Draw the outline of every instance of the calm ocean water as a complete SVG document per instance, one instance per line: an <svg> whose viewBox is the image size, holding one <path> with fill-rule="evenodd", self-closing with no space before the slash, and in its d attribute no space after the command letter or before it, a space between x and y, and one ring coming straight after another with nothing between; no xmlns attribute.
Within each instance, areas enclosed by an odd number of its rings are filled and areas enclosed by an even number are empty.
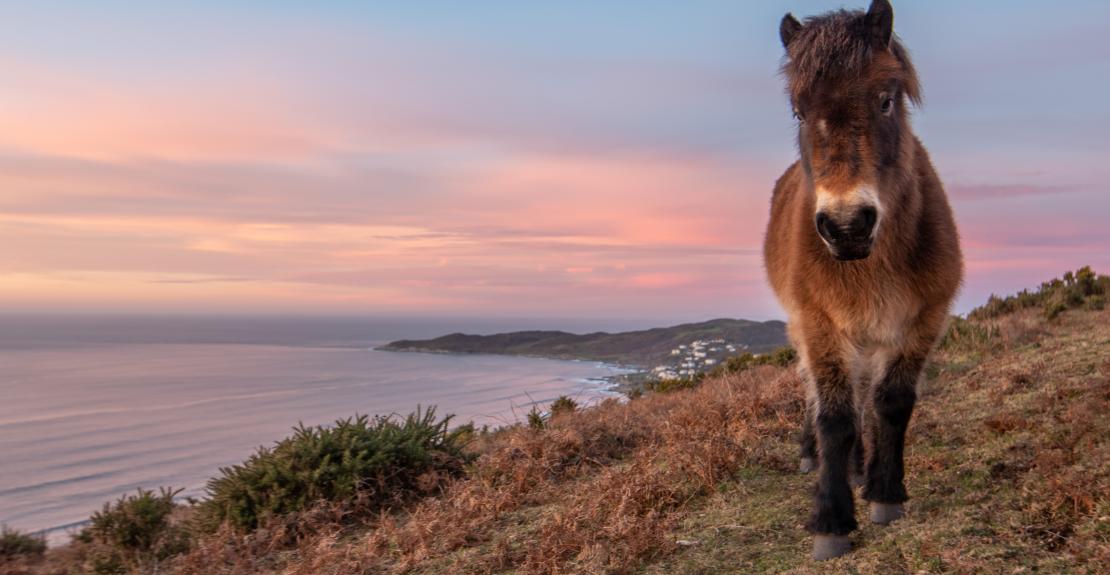
<svg viewBox="0 0 1110 575"><path fill-rule="evenodd" d="M372 351L373 347L394 339L438 336L451 331L482 333L537 327L534 323L520 322L295 318L143 317L60 317L0 316L0 522L24 530L47 532L52 542L64 541L66 533L106 502L138 487L184 486L186 495L201 495L207 479L224 466L242 461L258 447L284 437L298 421L310 426L357 414L405 414L418 405L437 405L439 414L456 414L456 422L500 424L523 418L533 402L545 403L564 393L587 403L609 396L601 378L621 372L617 368L595 363L492 356L459 356ZM587 325L560 325L561 329L593 328Z"/></svg>

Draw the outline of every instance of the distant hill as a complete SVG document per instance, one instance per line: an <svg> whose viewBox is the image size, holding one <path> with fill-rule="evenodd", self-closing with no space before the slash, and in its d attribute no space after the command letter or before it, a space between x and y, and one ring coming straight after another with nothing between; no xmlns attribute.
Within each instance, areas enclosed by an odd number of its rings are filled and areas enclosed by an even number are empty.
<svg viewBox="0 0 1110 575"><path fill-rule="evenodd" d="M399 340L378 348L382 350L454 353L480 353L529 356L563 359L582 359L629 365L648 366L670 361L672 350L697 340L722 340L743 350L758 353L769 351L786 344L785 324L779 320L762 322L737 319L715 319L705 322L684 324L670 327L615 333L599 332L587 334L576 334L560 331L522 331L490 335L472 335L456 333L428 340Z"/></svg>

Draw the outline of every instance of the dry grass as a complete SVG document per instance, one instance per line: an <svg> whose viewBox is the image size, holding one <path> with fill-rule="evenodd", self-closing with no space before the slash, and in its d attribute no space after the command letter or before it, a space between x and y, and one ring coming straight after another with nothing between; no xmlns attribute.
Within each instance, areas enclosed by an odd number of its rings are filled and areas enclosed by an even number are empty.
<svg viewBox="0 0 1110 575"><path fill-rule="evenodd" d="M809 538L801 527L808 511L812 477L797 474L795 440L802 413L801 386L790 370L769 366L706 380L695 388L557 415L542 430L518 426L480 437L471 447L480 455L463 477L449 482L443 492L402 509L365 518L342 506L323 507L244 536L229 529L201 538L190 552L162 570L186 574L253 573L321 574L642 573L1095 573L1110 561L1110 340L1110 312L1071 310L1049 322L1033 309L990 320L985 340L974 332L937 354L912 423L907 450L909 516L889 527L866 525L854 536L857 549L844 558L818 565L808 560ZM45 560L55 571L29 568L26 573L67 573L59 556L73 549L51 551Z"/></svg>
<svg viewBox="0 0 1110 575"><path fill-rule="evenodd" d="M654 395L626 404L610 402L584 412L561 414L543 430L520 427L503 431L489 444L466 479L455 482L443 496L427 499L405 513L382 517L367 534L351 536L331 533L301 550L286 570L291 573L317 573L324 569L333 573L490 573L510 569L525 573L626 572L675 548L671 530L683 510L733 477L742 464L758 461L777 469L790 465L780 454L766 451L767 442L788 443L801 409L799 384L788 371L766 368L715 380L680 395Z"/></svg>
<svg viewBox="0 0 1110 575"><path fill-rule="evenodd" d="M938 353L935 375L922 385L922 399L911 426L907 449L908 517L888 527L865 525L855 537L857 549L844 558L818 565L807 560L808 539L801 530L811 478L789 473L775 475L756 467L745 480L731 483L724 492L690 509L673 536L699 542L643 569L649 573L1103 573L1110 557L1110 385L1110 313L1069 311L1048 323L1034 310L1000 319L1000 340L969 364L967 350Z"/></svg>

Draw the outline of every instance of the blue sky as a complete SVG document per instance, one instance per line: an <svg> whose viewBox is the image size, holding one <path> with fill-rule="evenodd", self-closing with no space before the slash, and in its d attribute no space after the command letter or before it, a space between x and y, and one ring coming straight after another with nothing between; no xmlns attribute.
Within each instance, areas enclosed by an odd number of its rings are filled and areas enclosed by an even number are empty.
<svg viewBox="0 0 1110 575"><path fill-rule="evenodd" d="M5 73L0 89L0 239L13 249L0 264L0 308L36 310L471 313L693 317L781 315L763 280L758 254L772 181L795 157L792 122L777 72L782 52L776 29L785 11L802 17L842 6L827 2L586 2L230 3L0 3L7 30L0 40ZM1110 3L895 2L895 29L911 50L925 86L925 106L915 113L915 125L949 190L960 221L969 270L961 310L995 292L1013 291L1084 263L1110 269L1107 182L1110 156Z"/></svg>

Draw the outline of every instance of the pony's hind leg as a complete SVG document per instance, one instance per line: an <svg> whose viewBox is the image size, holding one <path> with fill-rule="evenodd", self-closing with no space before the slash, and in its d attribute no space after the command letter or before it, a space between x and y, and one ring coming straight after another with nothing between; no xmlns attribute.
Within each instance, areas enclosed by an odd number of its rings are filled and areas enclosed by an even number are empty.
<svg viewBox="0 0 1110 575"><path fill-rule="evenodd" d="M815 429L815 404L816 398L807 400L802 429L800 436L800 456L799 471L802 473L809 473L817 469L817 441Z"/></svg>
<svg viewBox="0 0 1110 575"><path fill-rule="evenodd" d="M866 434L863 414L857 420L857 435L853 444L850 456L849 465L849 480L852 487L859 487L863 486L865 482L864 465L864 443Z"/></svg>

